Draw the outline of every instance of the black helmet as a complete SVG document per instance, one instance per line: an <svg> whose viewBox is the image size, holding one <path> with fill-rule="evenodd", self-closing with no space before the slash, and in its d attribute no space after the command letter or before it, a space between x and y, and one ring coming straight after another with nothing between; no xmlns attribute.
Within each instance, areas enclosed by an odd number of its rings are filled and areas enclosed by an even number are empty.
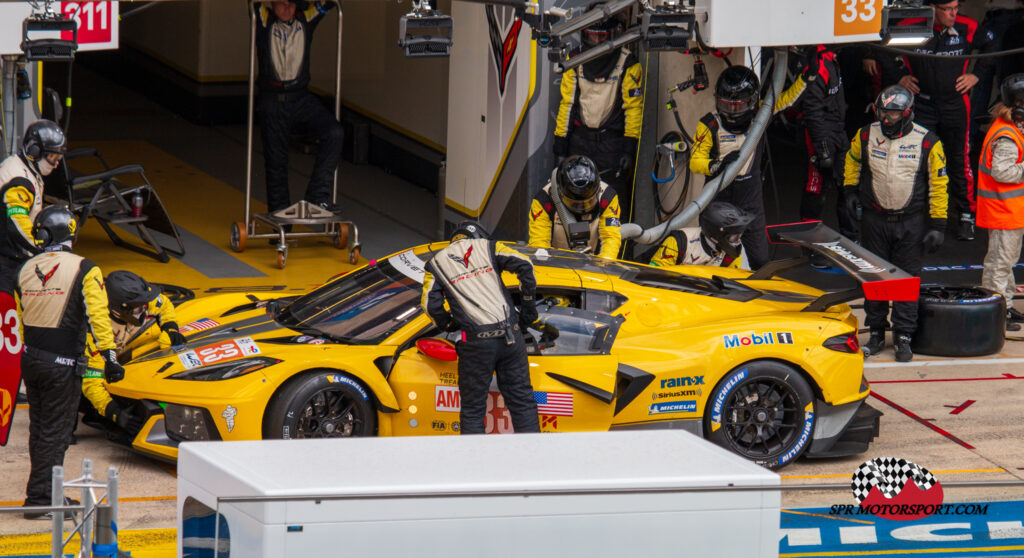
<svg viewBox="0 0 1024 558"><path fill-rule="evenodd" d="M450 243L467 238L472 239L490 239L489 235L479 222L471 220L467 220L460 223L450 237Z"/></svg>
<svg viewBox="0 0 1024 558"><path fill-rule="evenodd" d="M759 97L759 81L755 73L749 67L736 65L729 67L721 73L717 81L715 90L716 108L724 127L729 131L735 133L741 133L746 131L758 107Z"/></svg>
<svg viewBox="0 0 1024 558"><path fill-rule="evenodd" d="M77 222L73 213L65 205L51 205L41 210L37 215L33 223L32 234L40 248L45 248L69 241L74 242L77 232Z"/></svg>
<svg viewBox="0 0 1024 558"><path fill-rule="evenodd" d="M734 259L740 255L741 235L755 216L744 212L732 204L725 202L711 202L700 215L699 222L702 233L713 243L713 247L721 250Z"/></svg>
<svg viewBox="0 0 1024 558"><path fill-rule="evenodd" d="M883 90L877 98L873 106L876 117L879 121L883 134L890 139L896 139L911 131L913 126L914 114L913 108L914 96L909 90L899 85L892 85Z"/></svg>
<svg viewBox="0 0 1024 558"><path fill-rule="evenodd" d="M109 309L113 316L123 322L136 326L141 324L146 305L157 297L161 292L158 287L153 287L141 277L129 271L119 270L110 273L105 280L107 292Z"/></svg>
<svg viewBox="0 0 1024 558"><path fill-rule="evenodd" d="M1019 73L1008 76L1001 85L1000 91L1003 104L1010 108L1013 121L1019 126L1024 126L1024 73Z"/></svg>
<svg viewBox="0 0 1024 558"><path fill-rule="evenodd" d="M567 209L577 215L582 215L592 212L597 205L600 192L600 174L594 162L586 156L575 155L565 158L557 169L556 178L560 199Z"/></svg>
<svg viewBox="0 0 1024 558"><path fill-rule="evenodd" d="M22 142L22 153L31 161L36 162L43 157L50 154L64 155L66 145L66 140L63 130L53 121L40 119L33 123L26 128Z"/></svg>

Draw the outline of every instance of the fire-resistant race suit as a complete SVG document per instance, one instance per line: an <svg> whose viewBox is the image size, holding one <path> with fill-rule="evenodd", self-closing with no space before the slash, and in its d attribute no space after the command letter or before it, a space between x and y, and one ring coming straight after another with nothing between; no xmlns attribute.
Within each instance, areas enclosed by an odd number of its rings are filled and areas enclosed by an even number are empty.
<svg viewBox="0 0 1024 558"><path fill-rule="evenodd" d="M920 276L925 235L929 228L941 231L945 229L947 214L947 177L942 144L936 134L917 124L907 133L895 139L888 138L882 132L880 124L876 122L861 129L853 138L845 162L844 187L855 188L863 209L861 225L861 242L864 247L914 276ZM892 329L895 333L913 337L917 324L918 302L893 302ZM866 323L872 331L884 331L888 326L889 301L865 301Z"/></svg>
<svg viewBox="0 0 1024 558"><path fill-rule="evenodd" d="M805 142L808 154L807 177L800 208L800 218L804 220L820 220L824 210L825 195L828 187L841 188L843 177L843 158L849 147L849 140L845 129L846 105L842 82L835 54L818 46L818 78L809 83L795 106L799 113L799 120L805 131ZM848 216L841 208L837 213L840 232L850 238L856 238L857 230L856 216Z"/></svg>
<svg viewBox="0 0 1024 558"><path fill-rule="evenodd" d="M743 262L743 257L731 258L722 250L717 250L710 245L699 227L689 227L672 231L657 249L649 264L653 266L696 265L737 268L742 268Z"/></svg>
<svg viewBox="0 0 1024 558"><path fill-rule="evenodd" d="M131 353L125 351L127 345L145 335L156 337L161 350L173 346L167 330L178 331L176 312L172 303L165 294L160 294L146 305L145 313L141 318L141 325L132 325L119 320L112 312L109 316L115 348L120 361L126 362L131 359ZM91 405L102 416L118 424L124 423L120 406L113 401L106 387L104 376L105 362L92 337L88 337L87 342L88 365L83 379L82 392ZM158 324L159 329L151 327Z"/></svg>
<svg viewBox="0 0 1024 558"><path fill-rule="evenodd" d="M1012 269L1019 260L1024 229L1024 134L1016 125L1002 118L996 118L988 131L984 140L979 168L977 226L989 229L989 241L983 269L982 283L984 287L1004 295L1008 308L1012 308L1016 287Z"/></svg>
<svg viewBox="0 0 1024 558"><path fill-rule="evenodd" d="M344 133L341 125L319 99L306 89L310 81L309 56L314 31L324 16L336 3L319 1L307 3L304 10L296 10L294 18L288 22L278 20L268 3L258 6L256 40L259 63L259 105L266 174L267 203L270 213L291 205L288 183L289 135L295 130L304 130L312 134L318 142L316 157L304 199L314 204L330 204L334 172L341 157Z"/></svg>
<svg viewBox="0 0 1024 558"><path fill-rule="evenodd" d="M619 199L614 189L602 181L599 192L599 202L593 212L585 215L572 215L579 222L590 222L589 246L591 254L595 254L601 257L613 259L617 257L621 243ZM553 247L567 250L571 249L566 228L556 208L550 193L551 187L550 181L544 188L535 195L531 203L529 230L529 246L541 248Z"/></svg>
<svg viewBox="0 0 1024 558"><path fill-rule="evenodd" d="M634 164L641 130L643 105L643 86L642 69L635 57L628 49L624 48L612 54L565 71L561 78L561 99L556 119L554 153L559 156L584 155L593 160L602 174L602 179L610 184L619 195L622 210L621 219L630 220L633 191Z"/></svg>
<svg viewBox="0 0 1024 558"><path fill-rule="evenodd" d="M962 220L969 220L973 234L973 219L975 208L974 178L969 159L970 149L970 90L963 94L956 91L956 80L968 71L970 59L951 59L921 58L905 55L902 75L913 75L920 90L915 99L915 121L930 131L937 133L942 142L948 163L949 179L949 198L953 209L960 214ZM933 37L923 45L914 47L915 52L952 56L969 54L971 50L989 52L995 49L993 33L979 27L978 23L969 17L958 15L953 26L945 29L937 25L933 30ZM991 67L995 62L993 58L981 58L976 61L975 73L990 75Z"/></svg>
<svg viewBox="0 0 1024 558"><path fill-rule="evenodd" d="M436 253L426 266L421 303L429 316L437 326L446 331L462 330L462 340L456 344L458 359L458 382L461 403L460 418L462 434L484 433L485 427L486 399L492 376L497 373L497 384L509 410L515 432L540 432L537 408L530 379L526 350L520 323L533 323L537 318L535 295L536 282L532 264L527 257L502 245L486 239L462 239ZM501 273L506 270L518 275L522 297L522 313L517 313L508 291L502 283ZM444 307L447 300L451 312Z"/></svg>
<svg viewBox="0 0 1024 558"><path fill-rule="evenodd" d="M42 207L44 183L42 179L20 155L11 155L0 164L0 193L4 206L4 225L0 230L0 273L9 276L13 282L21 265L33 255L39 252L32 235L33 221Z"/></svg>
<svg viewBox="0 0 1024 558"><path fill-rule="evenodd" d="M743 166L731 184L715 196L716 200L729 202L755 217L743 233L743 246L749 258L748 263L753 270L770 261L770 250L766 230L766 221L763 199L761 165L767 135L763 135L752 155ZM725 129L717 113L706 113L699 121L696 128L695 141L689 164L692 172L716 177L721 168L716 163L724 160L733 152L739 152L747 137L747 133L734 133ZM776 99L773 115L794 105L807 87L802 75Z"/></svg>
<svg viewBox="0 0 1024 558"><path fill-rule="evenodd" d="M107 298L100 268L90 261L67 251L48 251L29 259L19 273L19 293L25 346L21 362L29 403L30 423L29 446L31 469L27 489L26 505L49 505L51 501L51 479L53 466L62 464L76 418L85 366L86 335L91 335L100 351L112 351L115 347L108 314Z"/></svg>

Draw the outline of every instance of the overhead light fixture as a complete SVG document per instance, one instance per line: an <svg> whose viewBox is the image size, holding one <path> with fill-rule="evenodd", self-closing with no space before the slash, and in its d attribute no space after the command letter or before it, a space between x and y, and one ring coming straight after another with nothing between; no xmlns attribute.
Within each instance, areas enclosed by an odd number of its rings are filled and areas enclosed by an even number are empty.
<svg viewBox="0 0 1024 558"><path fill-rule="evenodd" d="M644 11L641 20L641 30L644 47L646 51L668 51L683 50L687 48L689 39L693 36L693 29L695 18L693 11L686 8L677 0L667 0L662 4L652 9Z"/></svg>
<svg viewBox="0 0 1024 558"><path fill-rule="evenodd" d="M46 0L42 7L34 2L35 12L29 17L23 20L23 32L20 47L28 61L72 61L78 46L77 39L77 25L74 20L54 11L53 6L53 0ZM61 39L65 32L71 32L72 40ZM31 38L38 32L42 32L43 38Z"/></svg>
<svg viewBox="0 0 1024 558"><path fill-rule="evenodd" d="M922 44L933 38L934 9L922 5L920 0L898 0L882 9L882 16L880 34L883 46L913 46Z"/></svg>
<svg viewBox="0 0 1024 558"><path fill-rule="evenodd" d="M453 21L451 16L444 15L441 11L431 8L430 0L412 0L413 10L400 18L398 45L404 49L405 57L432 57L449 56L451 47L453 43Z"/></svg>

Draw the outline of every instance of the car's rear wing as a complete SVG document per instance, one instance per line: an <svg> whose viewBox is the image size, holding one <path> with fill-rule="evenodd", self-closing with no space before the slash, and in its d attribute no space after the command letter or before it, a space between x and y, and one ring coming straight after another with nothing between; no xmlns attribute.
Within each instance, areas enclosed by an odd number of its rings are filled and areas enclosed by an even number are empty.
<svg viewBox="0 0 1024 558"><path fill-rule="evenodd" d="M767 231L771 242L794 244L820 254L855 278L861 286L854 289L826 293L809 304L803 311L823 311L833 305L863 297L867 300L916 301L920 295L920 278L913 276L828 227L818 220L796 223L768 226ZM770 262L751 275L748 279L755 280L771 279L775 274L806 264L807 258L804 257Z"/></svg>

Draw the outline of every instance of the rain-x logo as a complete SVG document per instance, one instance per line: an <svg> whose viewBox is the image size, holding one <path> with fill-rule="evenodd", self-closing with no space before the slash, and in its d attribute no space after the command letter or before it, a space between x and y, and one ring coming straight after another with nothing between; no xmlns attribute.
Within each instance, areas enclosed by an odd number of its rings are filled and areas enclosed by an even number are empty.
<svg viewBox="0 0 1024 558"><path fill-rule="evenodd" d="M829 515L873 515L885 519L897 521L909 521L935 515L983 515L987 513L987 504L943 504L943 487L931 472L910 461L894 457L879 457L863 463L852 475L851 488L857 505L834 505L830 508Z"/></svg>

